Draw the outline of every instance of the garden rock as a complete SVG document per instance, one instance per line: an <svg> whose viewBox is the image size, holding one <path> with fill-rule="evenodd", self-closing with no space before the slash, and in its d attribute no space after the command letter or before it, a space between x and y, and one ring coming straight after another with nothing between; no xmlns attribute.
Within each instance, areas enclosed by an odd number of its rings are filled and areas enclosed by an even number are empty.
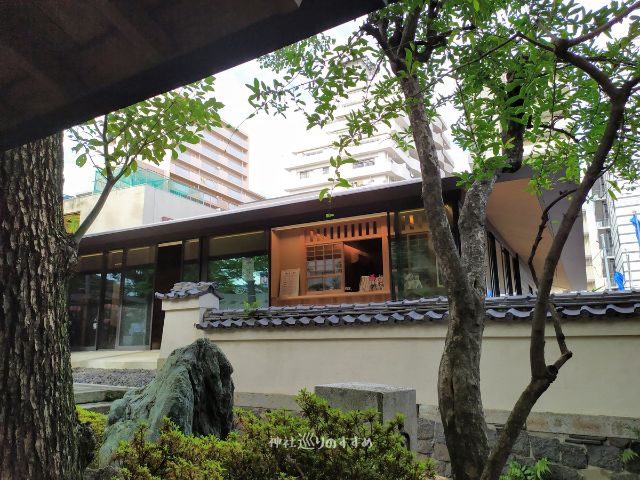
<svg viewBox="0 0 640 480"><path fill-rule="evenodd" d="M166 417L170 419L187 435L213 435L224 439L232 429L233 421L232 413L234 386L231 378L232 366L222 351L212 341L205 339L199 339L189 346L174 350L154 379L144 388L130 391L121 399L112 404L104 437L104 441L98 455L98 466L103 467L109 464L120 440L129 441L142 421L148 425L147 436L149 440L156 440Z"/></svg>
<svg viewBox="0 0 640 480"><path fill-rule="evenodd" d="M124 480L124 477L120 470L116 468L111 466L106 467L98 470L92 469L87 469L84 474L83 480Z"/></svg>
<svg viewBox="0 0 640 480"><path fill-rule="evenodd" d="M96 447L96 437L93 430L89 424L78 423L76 428L78 440L78 449L80 465L82 469L86 468L92 461L94 457L94 451Z"/></svg>

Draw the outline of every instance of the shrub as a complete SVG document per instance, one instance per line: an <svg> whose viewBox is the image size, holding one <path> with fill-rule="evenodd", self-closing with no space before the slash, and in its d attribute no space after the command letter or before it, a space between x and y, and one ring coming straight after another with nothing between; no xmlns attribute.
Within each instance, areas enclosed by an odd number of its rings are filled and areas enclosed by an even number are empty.
<svg viewBox="0 0 640 480"><path fill-rule="evenodd" d="M79 406L76 406L76 410L80 423L88 423L92 429L96 437L96 441L98 448L102 443L104 436L104 432L107 425L107 416L103 414L85 409Z"/></svg>
<svg viewBox="0 0 640 480"><path fill-rule="evenodd" d="M95 459L104 439L104 432L107 425L107 416L103 414L85 409L76 405L76 414L77 412L79 423L88 424L93 431L96 441L96 443L93 456L94 460L89 466L93 466Z"/></svg>
<svg viewBox="0 0 640 480"><path fill-rule="evenodd" d="M516 462L510 462L506 475L501 475L500 480L540 480L544 479L546 474L550 472L548 459L544 458L539 460L531 467L522 465Z"/></svg>
<svg viewBox="0 0 640 480"><path fill-rule="evenodd" d="M622 462L626 465L639 458L639 454L637 452L633 447L633 443L622 451L621 456ZM640 428L628 426L626 428L634 435L636 440L640 440Z"/></svg>
<svg viewBox="0 0 640 480"><path fill-rule="evenodd" d="M146 426L141 426L131 442L121 444L116 453L115 459L119 464L125 477L130 480L180 479L269 480L322 479L385 480L391 478L399 480L419 480L433 477L435 473L435 461L417 461L412 453L406 450L403 437L397 432L403 420L400 416L387 423L379 423L377 411L370 411L345 413L328 407L325 401L303 390L296 399L302 411L300 416L281 410L266 413L262 418L248 411L237 411L240 431L232 433L225 441L212 436L206 437L185 436L168 419L161 430L159 440L154 443L145 440Z"/></svg>

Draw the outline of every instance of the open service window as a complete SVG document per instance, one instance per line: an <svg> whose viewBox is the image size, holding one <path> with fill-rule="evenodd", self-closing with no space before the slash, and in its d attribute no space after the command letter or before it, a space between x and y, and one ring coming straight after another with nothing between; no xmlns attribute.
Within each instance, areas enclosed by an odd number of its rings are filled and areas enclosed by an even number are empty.
<svg viewBox="0 0 640 480"><path fill-rule="evenodd" d="M271 230L272 281L271 305L318 304L381 301L390 299L390 277L387 214L380 214L277 228Z"/></svg>

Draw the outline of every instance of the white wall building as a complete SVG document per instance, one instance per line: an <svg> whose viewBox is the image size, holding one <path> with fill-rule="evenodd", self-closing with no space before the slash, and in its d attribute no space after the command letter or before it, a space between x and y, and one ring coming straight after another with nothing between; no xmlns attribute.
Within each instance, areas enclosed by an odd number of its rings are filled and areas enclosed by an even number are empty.
<svg viewBox="0 0 640 480"><path fill-rule="evenodd" d="M618 186L622 189L621 193L615 191L616 197L615 201L608 192L612 188L608 181L610 177L605 175L597 181L592 190L593 199L585 206L586 226L588 224L589 248L586 252L587 256L587 269L588 283L592 280L594 289L619 289L613 277L616 271L623 274L625 289L640 288L640 246L631 219L635 212L640 215L640 190L635 190L634 186L618 180Z"/></svg>
<svg viewBox="0 0 640 480"><path fill-rule="evenodd" d="M136 227L158 222L209 214L216 210L210 207L148 184L141 184L128 188L116 189L111 192L99 215L86 233L91 234ZM100 193L87 193L65 199L63 205L65 219L72 217L78 225L90 214L99 197Z"/></svg>
<svg viewBox="0 0 640 480"><path fill-rule="evenodd" d="M420 177L420 168L417 152L413 149L407 152L399 148L390 135L404 131L410 125L406 116L391 120L391 127L379 122L376 126L377 131L374 136L362 140L361 144L348 149L349 153L358 161L354 164L348 164L340 168L342 177L348 179L353 186L361 186L388 183ZM348 98L341 103L334 114L335 120L323 128L319 141L294 152L292 161L286 168L290 175L286 191L291 194L317 191L330 185L329 179L334 172L329 162L331 157L338 154L337 149L332 145L347 128L346 117L348 113L361 107L366 92L364 87L358 87L351 90ZM431 125L443 176L451 174L455 164L448 153L450 145L444 134L446 127L442 120L438 119Z"/></svg>

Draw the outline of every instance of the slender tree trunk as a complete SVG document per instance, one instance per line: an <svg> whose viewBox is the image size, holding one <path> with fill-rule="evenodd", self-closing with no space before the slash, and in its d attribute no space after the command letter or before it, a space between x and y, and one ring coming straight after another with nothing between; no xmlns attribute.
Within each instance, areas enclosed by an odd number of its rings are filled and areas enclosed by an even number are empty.
<svg viewBox="0 0 640 480"><path fill-rule="evenodd" d="M480 361L482 338L484 326L484 245L484 218L477 218L468 208L460 223L464 230L461 260L445 212L442 196L440 170L437 154L418 80L408 75L402 82L403 92L409 104L412 130L421 165L423 188L423 201L434 245L447 287L449 306L448 330L439 370L438 387L439 407L455 480L477 480L481 475L489 452L484 415L480 391ZM470 192L474 199L465 201L484 205L494 182L488 182ZM472 260L464 262L467 257Z"/></svg>
<svg viewBox="0 0 640 480"><path fill-rule="evenodd" d="M62 201L63 167L62 135L58 134L0 154L0 457L0 478L16 480L42 480L55 479L74 480L80 478L69 348L67 306L67 284L70 268L77 254L75 246L63 229Z"/></svg>
<svg viewBox="0 0 640 480"><path fill-rule="evenodd" d="M480 391L480 363L482 336L484 321L484 309L469 311L468 305L462 305L454 298L449 301L450 320L444 350L440 364L438 380L438 392L439 406L445 434L446 443L451 461L453 478L457 480L476 480L480 477L489 452L486 434L486 427Z"/></svg>

